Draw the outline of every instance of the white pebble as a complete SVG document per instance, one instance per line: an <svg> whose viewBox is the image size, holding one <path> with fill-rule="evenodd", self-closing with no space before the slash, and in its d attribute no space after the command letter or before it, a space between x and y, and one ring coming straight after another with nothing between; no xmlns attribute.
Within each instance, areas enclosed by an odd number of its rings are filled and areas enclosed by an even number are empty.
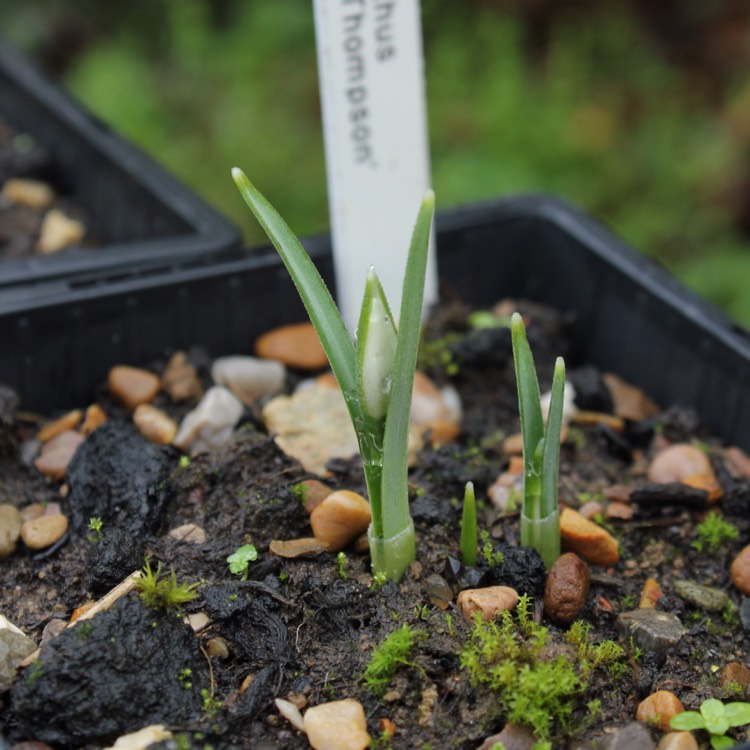
<svg viewBox="0 0 750 750"><path fill-rule="evenodd" d="M230 438L233 431L243 412L243 404L224 386L214 386L208 390L196 408L186 415L173 442L176 447L194 454L207 451L225 444Z"/></svg>
<svg viewBox="0 0 750 750"><path fill-rule="evenodd" d="M211 375L214 382L219 385L226 385L245 405L251 405L259 398L264 396L275 395L281 391L284 385L286 374L286 367L281 363L274 360L266 360L249 356L230 356L216 359L212 366Z"/></svg>

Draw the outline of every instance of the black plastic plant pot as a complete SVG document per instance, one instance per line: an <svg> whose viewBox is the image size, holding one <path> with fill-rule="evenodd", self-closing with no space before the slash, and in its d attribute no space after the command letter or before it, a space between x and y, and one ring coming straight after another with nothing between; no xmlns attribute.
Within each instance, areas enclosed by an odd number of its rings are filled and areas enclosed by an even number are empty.
<svg viewBox="0 0 750 750"><path fill-rule="evenodd" d="M706 427L728 442L750 449L750 340L748 334L649 261L626 246L595 221L555 198L525 196L439 213L436 223L439 273L443 284L472 305L488 306L504 297L528 298L574 314L571 365L589 363L617 374L646 391L658 404L694 406ZM164 356L167 351L201 344L211 356L251 352L254 339L270 327L306 319L296 291L274 250L267 248L220 263L179 267L168 275L137 273L116 282L103 282L94 275L51 287L34 301L0 300L0 380L20 391L26 409L45 411L87 404L113 364L147 364ZM327 237L305 243L325 279L332 284L332 261Z"/></svg>
<svg viewBox="0 0 750 750"><path fill-rule="evenodd" d="M183 260L220 257L239 247L240 234L233 225L135 147L125 141L34 68L12 47L0 38L0 121L18 138L45 157L40 160L18 158L22 167L21 175L12 174L11 158L0 164L0 184L9 176L41 178L85 216L86 234L79 246L55 254L15 257L5 252L0 260L0 294L35 296L35 284L94 270L103 279L117 276L122 268L172 265Z"/></svg>

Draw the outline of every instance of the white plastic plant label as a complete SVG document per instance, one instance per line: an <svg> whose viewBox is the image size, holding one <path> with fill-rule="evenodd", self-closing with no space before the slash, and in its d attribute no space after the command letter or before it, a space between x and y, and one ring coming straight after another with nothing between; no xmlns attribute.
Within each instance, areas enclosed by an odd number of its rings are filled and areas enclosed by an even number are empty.
<svg viewBox="0 0 750 750"><path fill-rule="evenodd" d="M430 185L420 10L418 0L314 0L315 19L332 233L337 286L337 301L350 332L355 328L368 268L374 265L395 316L400 308L401 288L409 242L423 194ZM434 254L430 251L425 288L425 305L432 303L438 294Z"/></svg>

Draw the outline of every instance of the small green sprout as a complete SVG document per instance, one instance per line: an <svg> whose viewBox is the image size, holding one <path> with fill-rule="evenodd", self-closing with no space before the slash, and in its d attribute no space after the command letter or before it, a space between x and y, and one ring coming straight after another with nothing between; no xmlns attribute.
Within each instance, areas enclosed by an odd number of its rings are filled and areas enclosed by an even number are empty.
<svg viewBox="0 0 750 750"><path fill-rule="evenodd" d="M735 743L731 738L725 736L730 727L738 727L750 723L750 703L744 702L734 702L726 704L719 700L714 698L703 701L699 711L684 711L671 718L670 725L671 729L689 731L697 729L705 729L710 735L710 742L713 750L722 750L733 747Z"/></svg>
<svg viewBox="0 0 750 750"><path fill-rule="evenodd" d="M88 529L94 533L88 536L88 540L92 543L97 543L101 540L102 536L103 520L99 517L90 517L88 525Z"/></svg>
<svg viewBox="0 0 750 750"><path fill-rule="evenodd" d="M421 205L407 257L398 330L380 282L372 268L367 275L365 289L354 345L334 301L309 256L281 217L241 171L234 168L232 176L242 196L275 246L295 284L341 388L357 437L371 505L372 519L368 534L373 570L398 581L415 557L415 531L409 511L407 453L409 411L420 336L424 283L430 231L434 209L434 193L427 191Z"/></svg>
<svg viewBox="0 0 750 750"><path fill-rule="evenodd" d="M495 551L494 547L489 534L486 530L481 532L480 537L482 544L482 548L481 552L482 556L489 567L496 567L502 565L504 561L504 554L500 551Z"/></svg>
<svg viewBox="0 0 750 750"><path fill-rule="evenodd" d="M716 554L721 547L735 540L739 537L739 529L733 524L724 520L719 513L712 512L695 528L696 538L690 545L699 552L707 551L710 554Z"/></svg>
<svg viewBox="0 0 750 750"><path fill-rule="evenodd" d="M388 579L384 572L375 572L370 586L370 591L373 592L377 591L383 588Z"/></svg>
<svg viewBox="0 0 750 750"><path fill-rule="evenodd" d="M147 560L140 578L136 579L135 586L139 591L139 595L146 606L152 609L163 609L167 610L174 609L179 613L182 605L193 600L198 596L196 589L199 584L178 584L173 568L169 575L159 580L161 572L161 562L154 571Z"/></svg>
<svg viewBox="0 0 750 750"><path fill-rule="evenodd" d="M476 566L477 562L477 529L476 506L474 488L472 482L467 482L465 488L462 516L461 525L461 543L462 561L465 566Z"/></svg>
<svg viewBox="0 0 750 750"><path fill-rule="evenodd" d="M346 555L342 550L337 555L336 559L337 563L337 571L340 579L345 580L348 578L347 567L348 569L348 561Z"/></svg>
<svg viewBox="0 0 750 750"><path fill-rule="evenodd" d="M178 465L179 469L183 469L189 468L191 464L191 458L187 455L183 455L179 458Z"/></svg>
<svg viewBox="0 0 750 750"><path fill-rule="evenodd" d="M516 373L523 444L524 476L524 501L521 516L521 544L536 548L548 569L560 555L560 530L557 487L565 378L565 365L562 358L558 358L555 365L550 405L545 429L541 406L540 391L533 358L521 314L514 313L511 319L511 332Z"/></svg>
<svg viewBox="0 0 750 750"><path fill-rule="evenodd" d="M230 572L235 575L241 575L244 582L248 579L249 563L256 560L258 556L257 549L251 544L245 544L237 549L236 551L227 557Z"/></svg>

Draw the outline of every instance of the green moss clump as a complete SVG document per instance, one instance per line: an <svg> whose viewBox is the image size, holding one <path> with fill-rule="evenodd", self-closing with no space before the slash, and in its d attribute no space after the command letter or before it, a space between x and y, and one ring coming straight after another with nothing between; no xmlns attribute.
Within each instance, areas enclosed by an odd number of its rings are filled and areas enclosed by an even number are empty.
<svg viewBox="0 0 750 750"><path fill-rule="evenodd" d="M418 638L421 634L413 630L406 622L398 629L389 634L381 644L374 649L362 677L364 684L374 693L378 695L385 693L399 666L418 666L408 659Z"/></svg>
<svg viewBox="0 0 750 750"><path fill-rule="evenodd" d="M460 661L474 688L491 690L497 697L498 711L507 721L530 726L539 738L538 747L546 747L556 731L566 729L577 700L585 694L590 674L599 666L621 664L625 655L623 649L611 640L596 645L589 643L589 626L583 623L574 623L566 638L575 651L575 656L560 655L551 657L549 629L535 623L530 615L530 599L523 595L516 609L516 620L510 612L504 612L495 620L486 623L477 617L467 642L460 653Z"/></svg>
<svg viewBox="0 0 750 750"><path fill-rule="evenodd" d="M707 518L695 528L696 538L690 545L699 552L707 551L710 554L715 554L722 547L735 540L739 537L739 529L733 524L724 520L718 513L714 512L705 517Z"/></svg>

